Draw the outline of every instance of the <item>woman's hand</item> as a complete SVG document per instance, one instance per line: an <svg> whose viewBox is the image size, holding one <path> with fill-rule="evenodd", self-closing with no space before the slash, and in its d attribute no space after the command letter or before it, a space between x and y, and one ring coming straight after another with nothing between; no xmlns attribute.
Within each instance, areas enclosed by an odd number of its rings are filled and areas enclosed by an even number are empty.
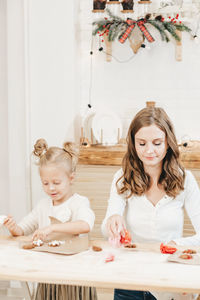
<svg viewBox="0 0 200 300"><path fill-rule="evenodd" d="M168 245L175 246L176 244L172 239L171 241L166 244Z"/></svg>
<svg viewBox="0 0 200 300"><path fill-rule="evenodd" d="M108 234L109 237L113 239L120 239L121 235L124 236L125 234L126 227L124 219L122 216L115 214L108 218L106 225L107 230Z"/></svg>
<svg viewBox="0 0 200 300"><path fill-rule="evenodd" d="M39 240L39 239L43 241L45 241L49 235L50 234L53 232L53 229L51 224L50 226L48 226L44 228L36 230L33 234L32 239L33 240Z"/></svg>
<svg viewBox="0 0 200 300"><path fill-rule="evenodd" d="M18 226L16 222L13 218L12 216L8 215L3 224L4 224L4 226L8 229L12 236L20 236L24 235L24 233L20 226Z"/></svg>

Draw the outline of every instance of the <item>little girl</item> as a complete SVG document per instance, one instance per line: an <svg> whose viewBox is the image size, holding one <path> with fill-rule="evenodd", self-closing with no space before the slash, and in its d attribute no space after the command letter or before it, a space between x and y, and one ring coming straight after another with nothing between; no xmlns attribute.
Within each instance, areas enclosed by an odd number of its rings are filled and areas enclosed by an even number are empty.
<svg viewBox="0 0 200 300"><path fill-rule="evenodd" d="M92 229L94 224L95 216L90 207L89 200L85 197L72 192L72 184L75 174L76 165L78 160L78 152L74 144L69 142L64 143L63 148L55 147L49 147L44 139L39 139L34 146L33 154L39 158L39 171L43 188L48 197L39 202L37 206L18 224L15 221L10 215L4 222L4 224L13 236L17 236L33 234L33 240L45 240L51 233L82 234L89 233ZM36 300L52 300L56 299L63 300L92 300L97 299L95 289L91 288L72 286L66 286L47 284L39 284L36 295ZM58 224L51 224L49 215L63 222Z"/></svg>

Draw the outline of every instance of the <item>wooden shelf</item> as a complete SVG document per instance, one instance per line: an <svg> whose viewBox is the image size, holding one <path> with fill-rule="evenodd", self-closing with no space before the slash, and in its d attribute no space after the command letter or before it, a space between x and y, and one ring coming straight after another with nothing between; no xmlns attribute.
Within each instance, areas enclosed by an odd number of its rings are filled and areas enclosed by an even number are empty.
<svg viewBox="0 0 200 300"><path fill-rule="evenodd" d="M100 146L81 147L80 152L79 164L88 165L110 165L119 166L121 165L122 159L126 151L126 145L106 146L102 146L98 145ZM200 169L200 151L192 152L194 151L182 151L180 157L183 164L185 168L198 169Z"/></svg>
<svg viewBox="0 0 200 300"><path fill-rule="evenodd" d="M139 4L151 4L153 2L146 0L148 1L138 1Z"/></svg>
<svg viewBox="0 0 200 300"><path fill-rule="evenodd" d="M88 165L109 165L120 166L124 155L126 150L126 145L108 146L102 146L98 145L100 146L81 147L80 152L79 160L79 164Z"/></svg>
<svg viewBox="0 0 200 300"><path fill-rule="evenodd" d="M106 11L104 9L100 10L101 9L93 9L92 12L95 13L104 13Z"/></svg>
<svg viewBox="0 0 200 300"><path fill-rule="evenodd" d="M110 1L105 4L120 4L120 2L118 1Z"/></svg>
<svg viewBox="0 0 200 300"><path fill-rule="evenodd" d="M135 11L133 10L121 10L122 13L133 13Z"/></svg>
<svg viewBox="0 0 200 300"><path fill-rule="evenodd" d="M200 151L194 151L196 152L190 151L183 151L180 153L180 157L183 164L185 168L198 169L200 169Z"/></svg>

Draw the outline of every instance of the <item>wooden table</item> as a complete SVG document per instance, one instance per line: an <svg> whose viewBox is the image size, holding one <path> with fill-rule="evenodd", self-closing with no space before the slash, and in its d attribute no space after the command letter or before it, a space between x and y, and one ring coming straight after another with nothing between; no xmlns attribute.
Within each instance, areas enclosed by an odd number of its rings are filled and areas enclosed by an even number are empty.
<svg viewBox="0 0 200 300"><path fill-rule="evenodd" d="M20 238L0 237L0 280L12 280L53 283L62 284L70 284L101 287L104 288L120 288L142 290L169 291L180 292L200 292L200 265L187 265L167 262L167 255L159 253L159 244L149 245L138 245L138 250L112 249L106 242L100 241L92 242L103 247L103 251L99 252L94 252L91 248L87 251L71 256L52 254L20 249L19 244ZM115 253L115 261L107 263L103 261L109 252Z"/></svg>

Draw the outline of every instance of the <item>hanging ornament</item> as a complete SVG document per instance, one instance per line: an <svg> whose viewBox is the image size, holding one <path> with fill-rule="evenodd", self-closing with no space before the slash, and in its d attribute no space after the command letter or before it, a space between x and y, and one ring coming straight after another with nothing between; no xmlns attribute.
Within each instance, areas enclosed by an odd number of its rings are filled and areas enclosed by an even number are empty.
<svg viewBox="0 0 200 300"><path fill-rule="evenodd" d="M142 45L144 41L144 37L142 33L141 32L137 26L132 32L129 38L128 38L130 45L131 49L132 49L134 54L136 54L141 47L141 45Z"/></svg>

